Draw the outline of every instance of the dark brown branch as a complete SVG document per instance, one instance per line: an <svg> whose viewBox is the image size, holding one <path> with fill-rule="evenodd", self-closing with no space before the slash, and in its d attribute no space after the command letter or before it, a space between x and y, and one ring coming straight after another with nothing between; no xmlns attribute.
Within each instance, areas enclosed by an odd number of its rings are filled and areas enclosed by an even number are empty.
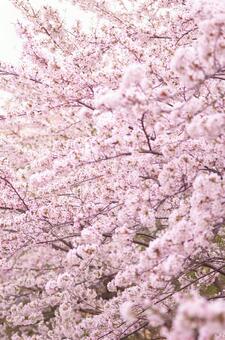
<svg viewBox="0 0 225 340"><path fill-rule="evenodd" d="M0 176L1 181L2 180L12 189L19 199L23 204L26 210L29 210L29 208L27 204L26 204L24 200L19 193L11 183L11 182L4 177Z"/></svg>
<svg viewBox="0 0 225 340"><path fill-rule="evenodd" d="M148 325L148 322L146 322L138 328L136 329L132 332L126 335L127 336L120 337L120 340L124 340L128 338L130 336L135 334L140 330L144 328Z"/></svg>
<svg viewBox="0 0 225 340"><path fill-rule="evenodd" d="M139 152L144 153L150 153L154 155L161 156L162 156L162 153L152 150L151 142L150 137L147 132L144 122L145 116L147 112L144 112L141 119L141 123L142 129L146 139L148 147L148 150L142 150Z"/></svg>
<svg viewBox="0 0 225 340"><path fill-rule="evenodd" d="M196 27L197 28L190 29L184 33L178 38L176 42L176 46L177 46L179 42L182 38L190 33L195 31L199 29Z"/></svg>
<svg viewBox="0 0 225 340"><path fill-rule="evenodd" d="M141 241L133 240L132 243L142 246L147 247L149 246L149 244Z"/></svg>
<svg viewBox="0 0 225 340"><path fill-rule="evenodd" d="M20 208L6 207L0 206L0 210L17 211L16 212L24 213L28 210L20 209Z"/></svg>
<svg viewBox="0 0 225 340"><path fill-rule="evenodd" d="M36 245L43 244L51 243L59 241L63 242L62 241L69 238L76 237L80 236L80 234L73 234L68 236L62 237L61 237L49 240L37 242Z"/></svg>
<svg viewBox="0 0 225 340"><path fill-rule="evenodd" d="M176 290L176 292L174 292L170 293L161 299L154 303L154 305L158 304L164 301L175 294L176 293L186 289L187 288L196 283L202 279L214 273L219 271L220 270L225 267L224 263L223 265L218 268L214 269L210 272L203 275L192 281L187 284Z"/></svg>
<svg viewBox="0 0 225 340"><path fill-rule="evenodd" d="M80 100L76 100L77 103L81 105L86 107L91 110L95 110L96 109L92 106L88 104L87 104Z"/></svg>
<svg viewBox="0 0 225 340"><path fill-rule="evenodd" d="M133 154L130 152L125 152L127 153L123 153L112 156L106 156L102 158L96 159L98 160L88 161L83 161L80 165L79 163L78 167L86 165L98 163L103 161L110 160L126 156L129 156Z"/></svg>
<svg viewBox="0 0 225 340"><path fill-rule="evenodd" d="M207 262L208 263L203 263L202 265L206 267L214 270L214 271L219 273L225 276L225 270L224 270L220 267L218 268L212 264ZM225 268L225 265L224 266Z"/></svg>

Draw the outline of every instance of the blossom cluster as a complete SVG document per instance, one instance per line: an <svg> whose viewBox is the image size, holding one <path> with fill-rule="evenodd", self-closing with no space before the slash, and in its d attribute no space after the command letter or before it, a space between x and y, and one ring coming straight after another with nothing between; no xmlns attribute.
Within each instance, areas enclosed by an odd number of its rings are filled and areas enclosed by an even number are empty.
<svg viewBox="0 0 225 340"><path fill-rule="evenodd" d="M154 1L132 0L125 1L71 0L71 4L91 13L96 19L88 32L83 31L78 19L72 26L62 19L61 12L46 5L36 11L29 0L10 0L23 13L25 20L17 24L17 32L23 43L22 61L16 66L0 62L0 89L11 96L4 106L4 113L0 118L0 212L0 339L51 340L101 339L114 340L132 337L136 339L203 340L221 339L225 329L224 275L225 245L225 99L225 3L218 0L158 0Z"/></svg>

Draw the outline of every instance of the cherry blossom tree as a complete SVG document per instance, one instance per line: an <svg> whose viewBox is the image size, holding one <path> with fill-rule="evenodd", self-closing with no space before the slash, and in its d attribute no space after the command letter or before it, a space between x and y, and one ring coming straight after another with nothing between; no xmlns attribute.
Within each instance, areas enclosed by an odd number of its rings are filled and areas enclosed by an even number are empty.
<svg viewBox="0 0 225 340"><path fill-rule="evenodd" d="M225 211L225 142L225 96L225 2L220 0L117 0L111 1L87 0L65 1L93 15L93 23L88 32L84 30L82 20L76 19L72 26L62 19L60 12L47 5L36 10L28 0L10 0L25 18L17 24L17 32L23 44L23 52L18 66L0 62L0 88L10 96L0 117L1 154L0 177L1 194L0 199L0 339L67 340L133 339L206 340L221 339L225 327Z"/></svg>

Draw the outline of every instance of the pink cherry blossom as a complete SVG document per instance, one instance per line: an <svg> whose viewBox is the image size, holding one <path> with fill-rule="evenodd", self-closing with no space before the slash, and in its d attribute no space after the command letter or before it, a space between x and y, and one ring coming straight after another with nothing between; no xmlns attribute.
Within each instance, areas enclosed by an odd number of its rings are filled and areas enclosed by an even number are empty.
<svg viewBox="0 0 225 340"><path fill-rule="evenodd" d="M15 26L24 47L19 65L11 65L0 61L0 89L10 97L4 104L0 118L0 190L0 339L67 340L87 339L91 340L137 338L179 340L204 340L221 339L225 331L224 299L225 219L225 129L224 103L225 79L225 4L219 0L189 0L123 1L71 0L70 5L91 16L93 22L87 30L83 29L82 18L69 23L63 13L46 4L37 10L29 0L10 0L25 18Z"/></svg>

